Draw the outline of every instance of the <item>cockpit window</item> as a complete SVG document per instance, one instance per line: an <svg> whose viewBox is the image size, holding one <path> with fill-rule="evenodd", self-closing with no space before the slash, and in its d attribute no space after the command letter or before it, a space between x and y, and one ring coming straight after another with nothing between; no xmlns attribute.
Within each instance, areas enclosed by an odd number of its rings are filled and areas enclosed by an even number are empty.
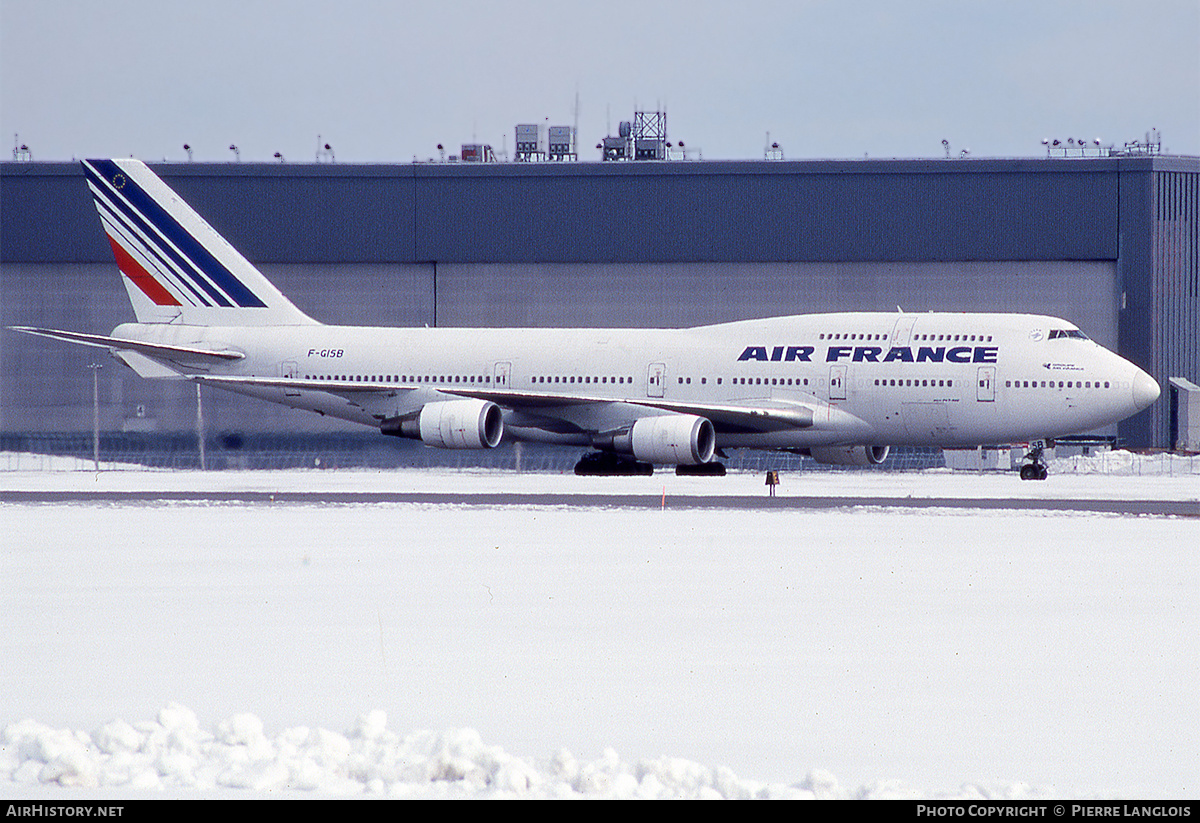
<svg viewBox="0 0 1200 823"><path fill-rule="evenodd" d="M1065 330L1051 330L1049 334L1049 339L1063 338L1088 339L1084 333L1076 329L1069 329Z"/></svg>

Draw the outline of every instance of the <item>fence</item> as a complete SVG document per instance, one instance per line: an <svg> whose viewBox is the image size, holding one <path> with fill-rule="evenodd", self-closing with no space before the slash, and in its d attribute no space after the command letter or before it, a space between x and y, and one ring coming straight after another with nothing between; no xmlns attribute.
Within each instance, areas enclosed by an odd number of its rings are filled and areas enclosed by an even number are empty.
<svg viewBox="0 0 1200 823"><path fill-rule="evenodd" d="M254 470L308 468L363 468L386 469L408 468L501 469L553 473L570 472L587 449L530 443L504 444L494 450L445 450L428 447L414 441L382 437L374 433L300 434L259 434L221 433L206 438L203 465L209 470ZM120 468L201 469L201 455L194 434L136 433L109 432L100 434L99 457L104 468ZM0 435L0 471L60 468L66 467L87 470L94 468L92 434L86 433L41 433ZM804 456L772 451L734 450L724 462L730 471L778 471L850 470L854 467L824 466ZM945 463L940 449L900 449L893 449L878 471L943 467Z"/></svg>
<svg viewBox="0 0 1200 823"><path fill-rule="evenodd" d="M568 473L586 449L530 443L504 444L494 450L446 450L427 447L415 441L382 437L374 433L294 434L258 434L224 433L210 436L205 442L204 465L208 470L333 469L346 468L389 469L412 468L493 469L540 473ZM102 468L195 470L201 468L201 456L194 434L136 433L101 433L99 453ZM0 434L0 471L93 469L93 442L91 433ZM867 468L822 465L805 456L773 451L733 450L723 462L730 471L764 472L769 471L892 471L946 468L947 462L941 448L894 447L881 465ZM1200 455L1148 454L1102 450L1088 455L1058 458L1051 462L1051 472L1058 474L1115 474L1169 476L1200 475Z"/></svg>

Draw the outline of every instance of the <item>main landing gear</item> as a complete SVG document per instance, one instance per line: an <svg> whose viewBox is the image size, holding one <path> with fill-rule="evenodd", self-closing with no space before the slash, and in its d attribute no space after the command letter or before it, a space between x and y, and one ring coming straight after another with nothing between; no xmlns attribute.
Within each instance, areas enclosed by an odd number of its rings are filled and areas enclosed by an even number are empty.
<svg viewBox="0 0 1200 823"><path fill-rule="evenodd" d="M1029 462L1022 466L1020 470L1020 476L1022 480L1045 480L1048 475L1047 467L1043 457L1045 449L1047 445L1046 441L1035 441L1031 444L1031 448L1026 456Z"/></svg>
<svg viewBox="0 0 1200 823"><path fill-rule="evenodd" d="M609 452L599 451L585 454L577 463L574 468L574 474L584 476L626 476L653 475L653 464L642 462L630 457Z"/></svg>
<svg viewBox="0 0 1200 823"><path fill-rule="evenodd" d="M574 474L584 476L633 476L653 474L653 464L639 461L632 457L611 452L598 451L585 454L574 467ZM692 465L677 465L676 474L682 476L725 476L726 472L724 464L714 461L708 463Z"/></svg>
<svg viewBox="0 0 1200 823"><path fill-rule="evenodd" d="M685 464L676 465L676 474L679 476L718 476L722 477L726 475L726 469L724 464L714 461L706 463L689 465Z"/></svg>

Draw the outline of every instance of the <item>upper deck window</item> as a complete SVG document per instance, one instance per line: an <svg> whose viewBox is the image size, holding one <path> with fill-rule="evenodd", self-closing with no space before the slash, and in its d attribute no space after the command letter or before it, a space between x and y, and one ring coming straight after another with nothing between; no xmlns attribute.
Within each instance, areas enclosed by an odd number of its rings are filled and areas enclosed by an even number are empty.
<svg viewBox="0 0 1200 823"><path fill-rule="evenodd" d="M1084 333L1076 329L1069 329L1065 330L1051 330L1049 334L1049 339L1063 338L1088 339Z"/></svg>

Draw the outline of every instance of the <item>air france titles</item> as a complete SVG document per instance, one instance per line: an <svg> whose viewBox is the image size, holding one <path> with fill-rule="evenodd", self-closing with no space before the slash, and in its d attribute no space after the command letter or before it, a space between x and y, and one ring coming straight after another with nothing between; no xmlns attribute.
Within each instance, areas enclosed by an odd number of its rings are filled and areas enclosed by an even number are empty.
<svg viewBox="0 0 1200 823"><path fill-rule="evenodd" d="M883 347L873 346L829 346L826 353L825 362L837 362L846 360L857 363L887 363L896 362L919 363L997 363L998 346L917 347L914 355L913 347L895 346L888 349L885 355ZM747 346L739 357L737 361L782 362L812 362L815 346Z"/></svg>

